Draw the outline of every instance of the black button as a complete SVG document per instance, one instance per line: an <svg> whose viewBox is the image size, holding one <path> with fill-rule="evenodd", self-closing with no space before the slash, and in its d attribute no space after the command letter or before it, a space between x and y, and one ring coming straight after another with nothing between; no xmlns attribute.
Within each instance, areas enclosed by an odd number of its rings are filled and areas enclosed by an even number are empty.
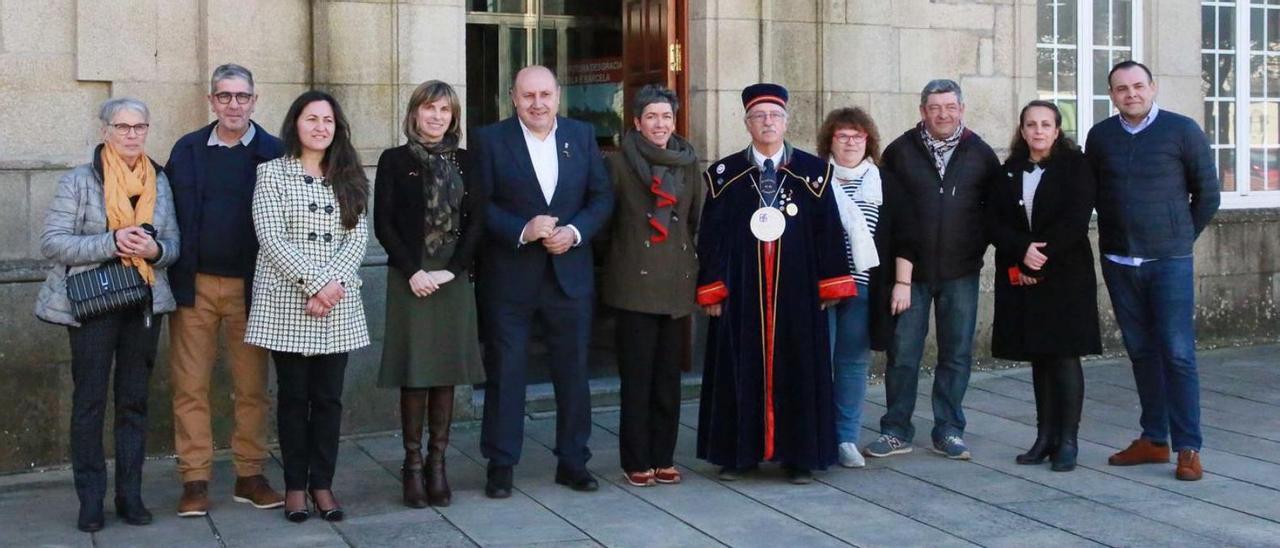
<svg viewBox="0 0 1280 548"><path fill-rule="evenodd" d="M325 180L326 181L322 181L322 185L326 187L330 186L330 185L329 181Z"/></svg>
<svg viewBox="0 0 1280 548"><path fill-rule="evenodd" d="M332 235L329 233L325 233L323 236L323 241L328 242L332 241Z"/></svg>
<svg viewBox="0 0 1280 548"><path fill-rule="evenodd" d="M314 182L314 178L312 176L306 175L304 177L304 182L307 184L311 184Z"/></svg>
<svg viewBox="0 0 1280 548"><path fill-rule="evenodd" d="M330 205L327 205L324 209L324 211L328 214L332 214L334 211L334 206Z"/></svg>
<svg viewBox="0 0 1280 548"><path fill-rule="evenodd" d="M301 278L297 280L297 283L300 285L305 285L305 279L303 279Z"/></svg>
<svg viewBox="0 0 1280 548"><path fill-rule="evenodd" d="M313 241L317 240L317 234L313 232L312 232L308 234L308 240Z"/></svg>
<svg viewBox="0 0 1280 548"><path fill-rule="evenodd" d="M310 211L314 213L318 210L318 204L317 204L313 202L308 207Z"/></svg>

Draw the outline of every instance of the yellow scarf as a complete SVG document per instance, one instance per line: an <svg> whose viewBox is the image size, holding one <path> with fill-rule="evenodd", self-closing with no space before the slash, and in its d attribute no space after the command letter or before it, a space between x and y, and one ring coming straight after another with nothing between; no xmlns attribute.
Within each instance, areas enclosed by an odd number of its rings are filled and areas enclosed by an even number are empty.
<svg viewBox="0 0 1280 548"><path fill-rule="evenodd" d="M144 154L131 169L111 144L107 143L103 148L101 155L103 170L104 200L108 223L108 227L111 231L153 222L155 206L157 199L157 174L151 162ZM154 284L154 272L150 264L144 259L135 257L121 258L125 264L135 266L149 285ZM138 198L136 205L130 199L134 197Z"/></svg>

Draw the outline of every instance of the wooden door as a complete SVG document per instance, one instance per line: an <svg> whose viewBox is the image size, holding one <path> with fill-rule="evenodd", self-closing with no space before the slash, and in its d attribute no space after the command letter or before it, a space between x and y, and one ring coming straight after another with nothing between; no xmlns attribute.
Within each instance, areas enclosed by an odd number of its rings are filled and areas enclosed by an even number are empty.
<svg viewBox="0 0 1280 548"><path fill-rule="evenodd" d="M677 117L677 133L687 135L688 123L687 106L687 66L685 46L687 31L687 0L623 0L623 14L624 126L630 127L635 114L631 110L631 101L636 91L645 85L656 83L663 84L675 91L679 97L682 106Z"/></svg>

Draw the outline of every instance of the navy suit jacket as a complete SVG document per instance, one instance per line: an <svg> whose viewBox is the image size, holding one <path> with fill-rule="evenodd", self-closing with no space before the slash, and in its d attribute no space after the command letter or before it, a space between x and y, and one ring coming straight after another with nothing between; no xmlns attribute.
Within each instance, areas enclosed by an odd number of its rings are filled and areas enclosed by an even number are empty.
<svg viewBox="0 0 1280 548"><path fill-rule="evenodd" d="M203 188L207 178L208 154L208 141L216 122L181 137L175 144L164 169L173 192L175 210L181 235L181 253L177 262L168 268L168 277L178 306L193 306L195 298L195 280L199 253L201 202ZM252 120L257 133L249 145L254 156L253 166L278 158L284 153L281 141ZM246 282L246 304L250 299L254 268L251 263L244 275ZM248 247L249 257L257 257L258 241L243 242ZM250 171L245 175L256 180L256 172Z"/></svg>
<svg viewBox="0 0 1280 548"><path fill-rule="evenodd" d="M595 139L594 128L588 124L557 116L556 146L559 168L558 182L550 204L544 199L517 116L513 117L476 130L468 143L473 157L473 176L490 198L485 213L486 237L480 253L479 290L484 297L501 301L533 301L544 276L553 275L565 293L574 298L590 295L594 290L592 249L590 242L607 222L613 206L612 188ZM573 225L581 235L581 242L562 255L550 255L539 241L519 246L518 241L526 223L535 216L545 214L558 217L558 225ZM546 273L549 256L552 271Z"/></svg>

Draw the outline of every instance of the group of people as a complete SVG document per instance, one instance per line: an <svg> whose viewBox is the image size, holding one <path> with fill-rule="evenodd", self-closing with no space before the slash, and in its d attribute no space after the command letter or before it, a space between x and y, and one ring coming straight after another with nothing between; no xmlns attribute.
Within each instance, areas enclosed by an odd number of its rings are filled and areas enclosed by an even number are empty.
<svg viewBox="0 0 1280 548"><path fill-rule="evenodd" d="M138 99L114 98L101 106L102 141L89 161L60 179L40 243L52 266L35 305L38 318L68 327L73 379L71 449L81 531L102 529L107 481L102 437L108 382L114 368L115 512L130 525L152 522L140 495L148 394L163 314L169 317L175 444L182 485L179 516L208 513L213 446L209 392L223 334L234 395L234 501L281 509L289 521L344 519L333 491L348 353L371 342L360 291L369 217L387 255L386 318L378 385L400 390L403 503L416 508L451 504L445 461L457 384L484 384L481 454L488 460L485 493L493 499L510 497L522 448L529 347L536 326L548 348L556 401L555 482L581 492L599 489L587 467L591 429L587 358L596 301L614 310L621 394L620 463L626 483L639 487L681 482L674 460L690 317L701 310L709 319L697 435L697 456L721 467L719 479L731 482L766 462L778 462L793 483L809 483L814 471L912 451L915 393L932 307L939 357L934 377L932 449L952 459L969 459L962 402L970 374L981 268L988 244L996 246L994 356L1032 363L1038 438L1016 462L1074 469L1083 392L1080 357L1101 352L1090 220L1097 208L1102 271L1131 361L1142 405L1142 436L1109 460L1114 466L1168 461L1176 450L1178 479L1201 478L1198 389L1195 361L1192 244L1217 210L1218 182L1205 137L1192 120L1155 106L1156 85L1145 65L1125 60L1107 79L1118 113L1090 130L1086 155L1063 133L1061 112L1049 101L1025 105L1003 166L983 139L964 125L965 98L955 81L934 79L921 91L920 121L882 149L878 126L863 108L837 108L820 125L817 156L790 145L787 89L775 84L752 84L741 93L749 146L706 165L676 129L679 96L661 85L644 86L630 98L634 120L609 158L602 158L592 125L560 116L560 87L550 69L535 65L519 70L510 92L515 115L474 132L463 150L459 97L444 81L425 81L410 95L403 122L406 144L382 152L371 191L339 101L323 91L306 91L291 104L277 139L251 119L258 98L250 70L230 63L214 69L208 99L216 121L179 139L163 168L145 154L150 112ZM107 268L137 272L148 291L141 303L85 307L77 279L90 274L108 288ZM874 442L859 444L871 350L887 351L887 409ZM268 354L276 367L277 425L285 488L282 495L267 481ZM601 280L596 284L594 251L603 253Z"/></svg>

